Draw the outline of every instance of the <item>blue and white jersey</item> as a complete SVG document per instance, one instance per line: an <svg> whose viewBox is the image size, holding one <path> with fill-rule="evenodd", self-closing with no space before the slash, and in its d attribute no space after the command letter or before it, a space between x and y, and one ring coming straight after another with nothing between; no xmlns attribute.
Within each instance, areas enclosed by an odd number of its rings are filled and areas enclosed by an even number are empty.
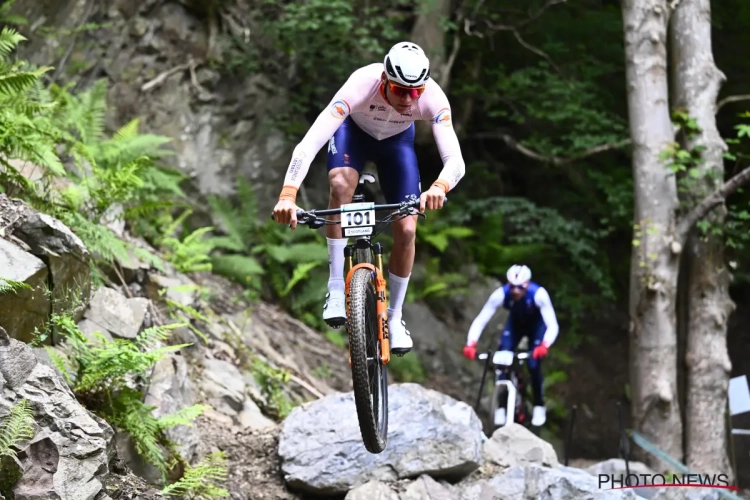
<svg viewBox="0 0 750 500"><path fill-rule="evenodd" d="M472 323L468 333L467 344L478 341L485 327L500 306L510 311L509 322L513 329L526 328L532 328L537 325L539 321L543 321L546 326L543 342L550 347L555 340L559 331L559 327L554 309L549 295L545 288L540 286L536 282L531 282L524 296L519 301L514 301L510 292L510 285L506 284L496 289L490 296L482 309Z"/></svg>

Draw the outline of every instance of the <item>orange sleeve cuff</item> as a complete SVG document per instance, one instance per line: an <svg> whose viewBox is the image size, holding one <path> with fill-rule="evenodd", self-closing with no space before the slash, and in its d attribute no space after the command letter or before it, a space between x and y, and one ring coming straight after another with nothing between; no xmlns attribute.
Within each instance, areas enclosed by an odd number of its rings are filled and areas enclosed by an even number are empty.
<svg viewBox="0 0 750 500"><path fill-rule="evenodd" d="M282 189L281 193L278 200L286 199L290 200L296 204L296 196L299 188L292 186L285 185Z"/></svg>
<svg viewBox="0 0 750 500"><path fill-rule="evenodd" d="M432 185L437 186L443 189L445 193L448 193L449 189L449 185L446 181L439 179L435 181L434 181Z"/></svg>

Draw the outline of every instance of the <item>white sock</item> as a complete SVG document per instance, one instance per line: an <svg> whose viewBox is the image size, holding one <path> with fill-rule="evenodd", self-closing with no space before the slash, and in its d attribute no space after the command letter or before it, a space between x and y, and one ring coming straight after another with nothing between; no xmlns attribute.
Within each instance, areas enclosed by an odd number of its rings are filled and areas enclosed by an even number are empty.
<svg viewBox="0 0 750 500"><path fill-rule="evenodd" d="M345 292L344 267L345 259L343 250L348 242L348 238L334 239L326 237L329 257L329 273L328 292L336 291Z"/></svg>
<svg viewBox="0 0 750 500"><path fill-rule="evenodd" d="M400 321L402 313L402 308L406 295L407 288L410 275L406 277L400 277L395 275L389 271L389 291L390 305L387 310L388 316L391 321Z"/></svg>

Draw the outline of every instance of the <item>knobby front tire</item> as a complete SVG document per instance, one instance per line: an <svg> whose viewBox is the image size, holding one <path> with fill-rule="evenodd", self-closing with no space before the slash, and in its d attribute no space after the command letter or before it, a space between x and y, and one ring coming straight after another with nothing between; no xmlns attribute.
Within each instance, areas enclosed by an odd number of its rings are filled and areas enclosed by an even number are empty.
<svg viewBox="0 0 750 500"><path fill-rule="evenodd" d="M350 297L349 340L355 404L362 437L366 449L371 453L377 454L385 449L387 442L388 415L387 372L386 367L381 361L380 345L378 341L378 328L376 306L376 293L374 277L371 269L359 268L353 272L350 283Z"/></svg>

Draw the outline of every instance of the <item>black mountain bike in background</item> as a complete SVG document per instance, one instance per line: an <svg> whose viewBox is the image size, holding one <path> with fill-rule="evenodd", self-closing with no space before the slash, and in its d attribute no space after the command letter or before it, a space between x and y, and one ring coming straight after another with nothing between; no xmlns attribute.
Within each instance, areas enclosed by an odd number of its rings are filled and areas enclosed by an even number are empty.
<svg viewBox="0 0 750 500"><path fill-rule="evenodd" d="M478 415L487 373L491 365L494 367L495 377L495 382L489 405L489 417L491 424L491 430L490 435L498 428L515 422L528 428L533 432L538 435L540 429L531 425L530 403L524 369L525 364L531 353L519 347L514 351L499 351L479 353L475 359L484 363L484 369L477 399L475 409ZM498 408L505 408L505 423L501 425L495 424L495 415Z"/></svg>

